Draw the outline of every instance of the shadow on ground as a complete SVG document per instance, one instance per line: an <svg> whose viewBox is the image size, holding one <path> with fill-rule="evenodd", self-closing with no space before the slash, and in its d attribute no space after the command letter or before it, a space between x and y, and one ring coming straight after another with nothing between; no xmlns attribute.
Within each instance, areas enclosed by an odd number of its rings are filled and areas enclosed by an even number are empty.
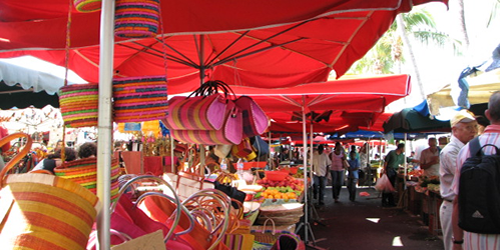
<svg viewBox="0 0 500 250"><path fill-rule="evenodd" d="M372 188L359 188L357 193L362 192L367 192L371 195L367 197L357 197L355 202L349 201L347 191L345 187L341 190L340 203L334 203L331 194L331 188L326 189L325 206L314 206L318 216L314 216L314 212L309 218L309 223L313 232L306 235L311 244L315 238L317 249L342 250L380 250L393 249L416 250L440 250L444 249L442 242L440 238L429 233L428 229L422 222L421 218L408 212L403 209L393 208L381 208L381 199L377 197L379 193ZM303 225L299 224L301 228L299 233L303 239L305 238ZM308 249L314 249L314 247L308 247ZM314 205L318 202L313 201Z"/></svg>

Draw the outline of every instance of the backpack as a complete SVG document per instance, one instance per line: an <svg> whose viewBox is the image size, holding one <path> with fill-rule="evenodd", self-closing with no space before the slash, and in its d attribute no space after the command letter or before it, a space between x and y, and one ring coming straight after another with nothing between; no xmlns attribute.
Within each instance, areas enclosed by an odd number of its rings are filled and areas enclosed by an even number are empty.
<svg viewBox="0 0 500 250"><path fill-rule="evenodd" d="M500 234L500 151L494 144L487 144L481 147L478 136L469 142L470 156L462 165L459 183L458 206L459 204L459 227L466 231L475 233L488 234ZM496 147L496 154L490 155L484 155L482 149L488 146Z"/></svg>

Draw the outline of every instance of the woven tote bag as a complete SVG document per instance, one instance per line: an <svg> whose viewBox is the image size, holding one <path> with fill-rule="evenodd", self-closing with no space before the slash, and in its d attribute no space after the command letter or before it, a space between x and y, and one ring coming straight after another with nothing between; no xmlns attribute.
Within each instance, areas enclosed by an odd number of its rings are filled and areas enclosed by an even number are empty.
<svg viewBox="0 0 500 250"><path fill-rule="evenodd" d="M74 4L77 11L84 13L99 11L101 8L101 0L74 0Z"/></svg>
<svg viewBox="0 0 500 250"><path fill-rule="evenodd" d="M59 99L61 114L66 127L75 128L84 127L97 126L98 114L98 84L75 84L62 87L59 92Z"/></svg>
<svg viewBox="0 0 500 250"><path fill-rule="evenodd" d="M67 179L69 179L87 189L96 195L97 179L97 158L93 157L85 158L63 163L59 166L54 169L55 175ZM119 159L113 159L111 165L111 201L115 201L118 195L119 186L118 178L120 175Z"/></svg>
<svg viewBox="0 0 500 250"><path fill-rule="evenodd" d="M268 128L269 124L269 120L265 113L255 101L251 97L247 96L240 96L235 102L236 105L241 111L243 119L243 132L245 137L251 137L262 134Z"/></svg>
<svg viewBox="0 0 500 250"><path fill-rule="evenodd" d="M158 33L160 14L160 5L159 0L117 0L115 10L115 32L116 36L126 38L146 38L155 37Z"/></svg>
<svg viewBox="0 0 500 250"><path fill-rule="evenodd" d="M51 175L35 173L5 175L31 148L32 141L29 135L21 133L15 133L0 139L0 146L4 145L14 139L25 138L27 142L22 150L10 161L6 165L0 174L0 244L2 249L85 249L99 206L98 198L86 189L74 182Z"/></svg>
<svg viewBox="0 0 500 250"><path fill-rule="evenodd" d="M242 118L241 114L237 108L233 106L230 111L226 116L224 125L222 129L218 130L170 130L172 137L181 142L188 143L211 145L232 144L238 144L242 141L243 137L243 129ZM234 104L232 101L230 103Z"/></svg>
<svg viewBox="0 0 500 250"><path fill-rule="evenodd" d="M225 118L227 112L228 100L218 93L208 96L183 97L181 96L174 97L169 101L168 114L165 120L166 126L172 130L220 130L224 124Z"/></svg>
<svg viewBox="0 0 500 250"><path fill-rule="evenodd" d="M0 191L0 218L3 218L0 240L2 249L85 249L99 206L98 199L95 195L75 182L51 175L35 173L27 173L29 174L9 175L5 181L6 186Z"/></svg>
<svg viewBox="0 0 500 250"><path fill-rule="evenodd" d="M135 122L140 122L154 120L160 120L166 117L168 101L166 76L144 76L142 77L137 77L117 78L113 79L113 95L114 101L113 105L114 109L114 121L118 123Z"/></svg>

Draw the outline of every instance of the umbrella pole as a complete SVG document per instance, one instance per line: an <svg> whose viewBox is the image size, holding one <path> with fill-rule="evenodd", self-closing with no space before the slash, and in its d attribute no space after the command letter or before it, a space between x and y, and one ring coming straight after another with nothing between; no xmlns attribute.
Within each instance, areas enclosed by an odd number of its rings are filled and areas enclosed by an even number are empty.
<svg viewBox="0 0 500 250"><path fill-rule="evenodd" d="M204 54L204 35L200 35L200 48L199 52L200 68L200 87L204 82L205 75ZM205 174L206 152L206 149L204 145L200 145L200 167L199 171L201 176L204 176Z"/></svg>
<svg viewBox="0 0 500 250"><path fill-rule="evenodd" d="M305 208L304 215L304 222L299 223L296 230L296 233L299 233L301 228L304 227L304 242L309 246L309 233L311 236L314 249L318 247L315 246L315 238L310 224L308 219L309 215L309 209L308 192L309 188L308 177L308 165L307 148L308 150L307 141L306 119L305 106L305 98L303 95L302 98L303 104L301 108L302 110L302 117L303 143L304 147L303 156L304 180L304 210Z"/></svg>
<svg viewBox="0 0 500 250"><path fill-rule="evenodd" d="M102 209L99 212L97 218L97 229L98 233L97 248L101 250L105 250L110 249L110 218L111 214L109 209L111 204L110 200L111 170L112 128L112 78L114 50L114 31L115 1L111 0L102 0L102 7L100 29L100 46L99 79L98 128L98 140L97 140L99 151L97 155L97 195L102 205Z"/></svg>

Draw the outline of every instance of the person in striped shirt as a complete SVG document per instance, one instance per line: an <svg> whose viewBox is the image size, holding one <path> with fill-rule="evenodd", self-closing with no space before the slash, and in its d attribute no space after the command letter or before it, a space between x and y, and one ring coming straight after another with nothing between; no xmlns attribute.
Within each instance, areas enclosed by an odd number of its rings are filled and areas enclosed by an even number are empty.
<svg viewBox="0 0 500 250"><path fill-rule="evenodd" d="M458 197L460 173L462 165L470 155L469 144L466 144L460 151L457 158L457 166L454 179L452 185L453 192L457 194L454 199L453 204L452 227L453 225L453 250L500 250L500 234L483 234L468 232L461 229L458 225ZM485 112L486 117L490 120L490 124L485 129L483 134L479 136L480 145L493 144L500 148L500 91L496 91L491 96L489 100L488 108ZM487 155L493 154L494 147L484 147L483 152Z"/></svg>

